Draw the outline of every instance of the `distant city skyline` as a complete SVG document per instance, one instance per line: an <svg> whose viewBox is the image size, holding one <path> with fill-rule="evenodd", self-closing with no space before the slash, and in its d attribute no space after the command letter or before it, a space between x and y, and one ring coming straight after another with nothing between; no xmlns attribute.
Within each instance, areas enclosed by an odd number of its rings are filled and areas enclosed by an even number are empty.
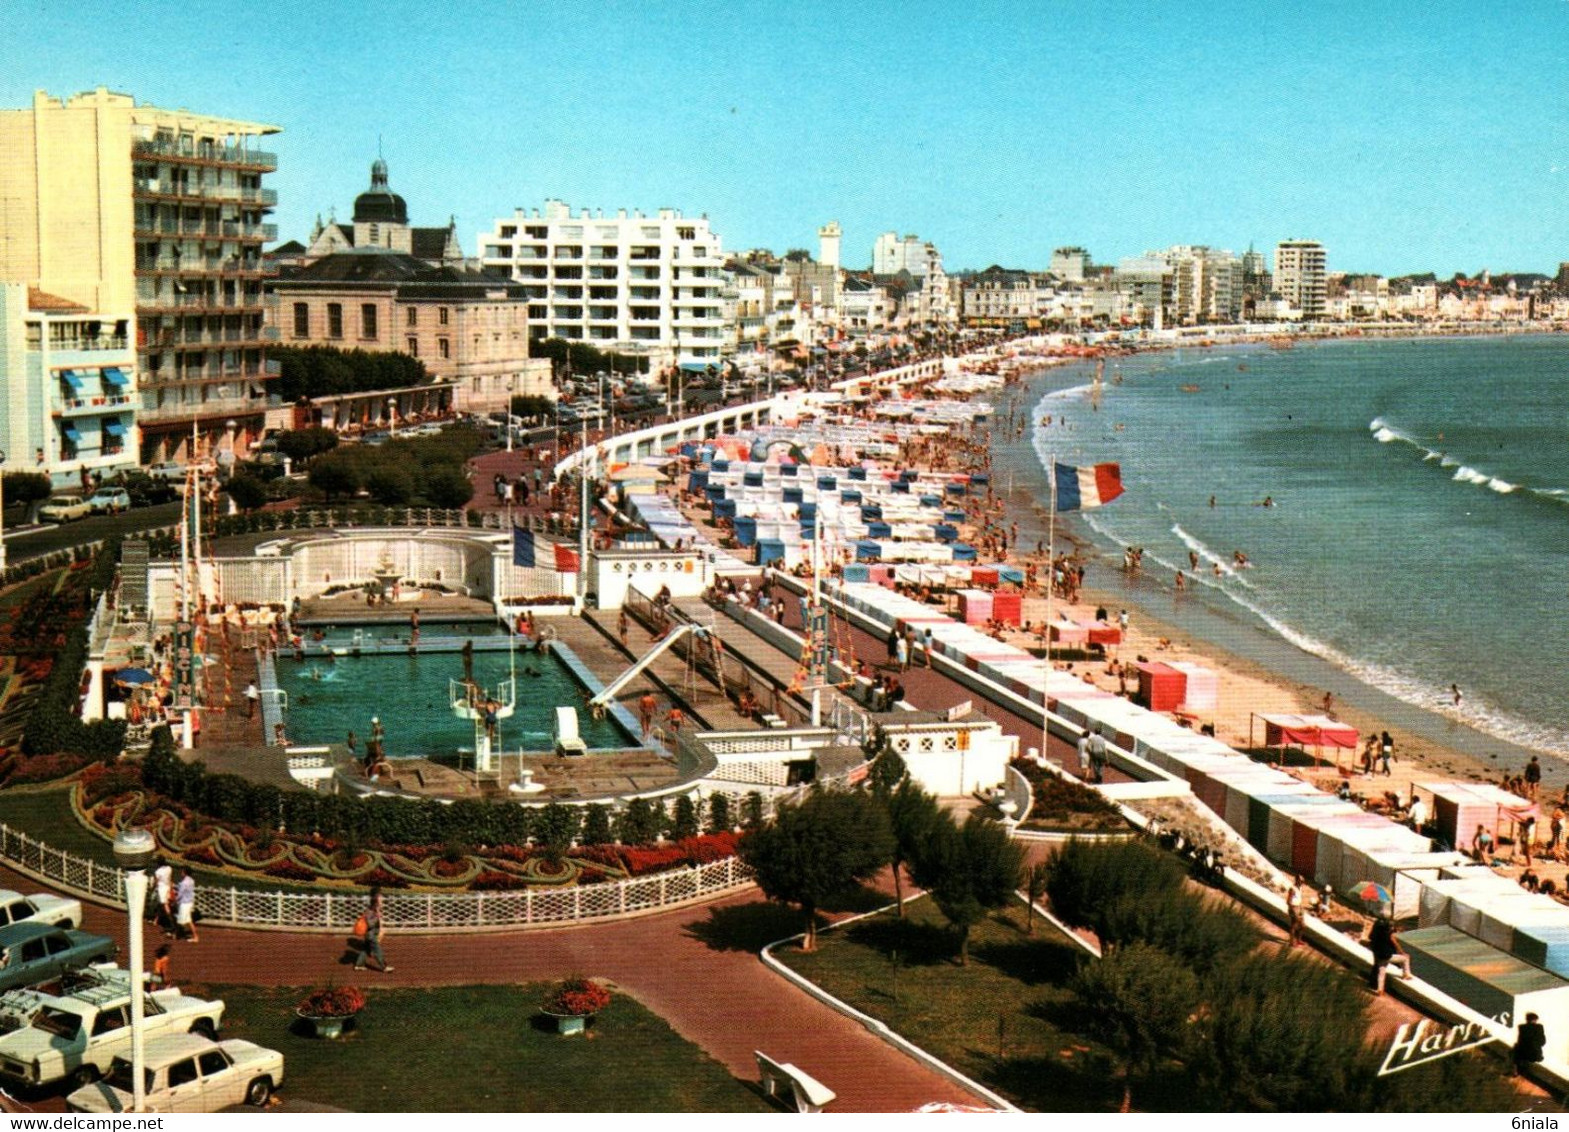
<svg viewBox="0 0 1569 1132"><path fill-rule="evenodd" d="M638 6L468 5L443 13L405 3L270 6L248 21L210 2L125 8L92 2L15 12L0 52L0 105L25 108L37 88L59 97L102 85L152 104L277 124L279 239L306 239L317 214L346 217L380 147L416 224L438 225L454 213L465 252L496 218L558 198L578 209L674 209L708 217L727 250L816 248L816 229L830 219L843 224L846 267L868 266L877 235L892 230L935 242L950 271L1000 265L1045 270L1054 246L1081 245L1102 265L1179 243L1268 252L1289 237L1323 242L1331 272L1554 272L1569 255L1569 142L1558 56L1569 27L1569 5L1325 4L1294 11L1256 5L988 4L967 5L962 19L918 5Z"/></svg>

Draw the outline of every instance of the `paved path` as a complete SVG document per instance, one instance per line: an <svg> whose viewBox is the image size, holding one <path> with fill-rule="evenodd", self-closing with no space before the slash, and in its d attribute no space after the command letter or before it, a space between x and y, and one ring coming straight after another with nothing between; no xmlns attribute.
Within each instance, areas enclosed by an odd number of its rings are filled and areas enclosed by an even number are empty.
<svg viewBox="0 0 1569 1132"><path fill-rule="evenodd" d="M675 1030L723 1063L739 1080L756 1080L755 1049L797 1064L839 1094L830 1112L907 1111L930 1101L984 1103L770 972L755 954L761 945L798 929L797 919L749 890L718 902L638 919L559 930L450 936L387 936L385 947L394 971L357 976L362 985L406 987L551 980L576 972L609 978L666 1019ZM200 930L200 943L176 943L172 959L175 983L187 988L207 982L305 986L350 979L343 938L328 936L208 928ZM124 914L87 904L84 926L127 945ZM0 885L35 891L36 882L0 868ZM161 940L151 924L146 939L149 956Z"/></svg>

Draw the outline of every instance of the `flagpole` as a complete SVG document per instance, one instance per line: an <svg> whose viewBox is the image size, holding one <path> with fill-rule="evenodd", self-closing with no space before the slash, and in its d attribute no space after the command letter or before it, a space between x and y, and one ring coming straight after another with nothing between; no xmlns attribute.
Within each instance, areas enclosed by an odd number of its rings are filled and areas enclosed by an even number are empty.
<svg viewBox="0 0 1569 1132"><path fill-rule="evenodd" d="M1049 756L1049 727L1047 686L1050 680L1051 664L1051 653L1052 609L1054 593L1054 558L1055 517L1057 506L1057 473L1054 453L1049 453L1047 461L1050 499L1048 529L1048 560L1046 573L1045 650L1044 656L1045 676L1042 692L1042 758L1046 760Z"/></svg>

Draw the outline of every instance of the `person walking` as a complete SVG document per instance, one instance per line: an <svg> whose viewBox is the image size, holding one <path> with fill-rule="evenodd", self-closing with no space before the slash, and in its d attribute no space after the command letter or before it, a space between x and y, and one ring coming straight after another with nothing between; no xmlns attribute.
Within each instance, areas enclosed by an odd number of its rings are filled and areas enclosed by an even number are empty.
<svg viewBox="0 0 1569 1132"><path fill-rule="evenodd" d="M1092 777L1092 781L1098 784L1103 782L1103 772L1106 761L1106 742L1098 725L1092 732L1089 739L1089 757Z"/></svg>
<svg viewBox="0 0 1569 1132"><path fill-rule="evenodd" d="M360 945L354 966L356 970L365 970L369 959L374 959L380 972L385 973L391 972L394 968L387 963L381 944L383 931L382 916L382 898L380 886L372 886L367 906L355 925L355 935L360 939Z"/></svg>
<svg viewBox="0 0 1569 1132"><path fill-rule="evenodd" d="M176 891L175 902L176 909L175 916L176 929L190 942L198 944L199 940L195 918L196 885L189 866L182 868L181 878Z"/></svg>
<svg viewBox="0 0 1569 1132"><path fill-rule="evenodd" d="M1301 874L1295 874L1287 892L1286 902L1288 914L1288 945L1293 948L1300 946L1304 923L1304 904L1305 898Z"/></svg>
<svg viewBox="0 0 1569 1132"><path fill-rule="evenodd" d="M154 871L155 897L154 918L166 938L173 938L173 906L174 890L173 871L171 865L165 860L160 859Z"/></svg>
<svg viewBox="0 0 1569 1132"><path fill-rule="evenodd" d="M1409 960L1398 940L1398 932L1391 918L1382 914L1374 922L1370 930L1368 945L1373 957L1371 981L1375 994L1383 995L1388 969L1397 956L1401 960L1402 978L1409 978Z"/></svg>
<svg viewBox="0 0 1569 1132"><path fill-rule="evenodd" d="M1524 775L1527 797L1534 801L1537 797L1539 791L1541 779L1541 767L1538 757L1533 754L1524 771Z"/></svg>
<svg viewBox="0 0 1569 1132"><path fill-rule="evenodd" d="M645 692L638 701L639 718L642 738L647 739L652 730L657 706L657 701L652 692Z"/></svg>
<svg viewBox="0 0 1569 1132"><path fill-rule="evenodd" d="M899 635L895 641L896 658L897 671L904 672L909 670L909 642L905 636Z"/></svg>
<svg viewBox="0 0 1569 1132"><path fill-rule="evenodd" d="M932 657L934 642L932 629L928 628L924 630L923 645L923 654L924 666L928 669L933 668Z"/></svg>
<svg viewBox="0 0 1569 1132"><path fill-rule="evenodd" d="M260 696L259 690L255 682L250 682L244 692L248 710L247 719L252 721L255 717Z"/></svg>
<svg viewBox="0 0 1569 1132"><path fill-rule="evenodd" d="M1391 763L1394 758L1394 746L1392 738L1386 729L1381 735L1379 752L1380 756L1382 774L1387 777L1391 776Z"/></svg>
<svg viewBox="0 0 1569 1132"><path fill-rule="evenodd" d="M1079 763L1079 772L1081 776L1088 777L1090 773L1089 744L1089 728L1082 730L1077 743L1077 752Z"/></svg>

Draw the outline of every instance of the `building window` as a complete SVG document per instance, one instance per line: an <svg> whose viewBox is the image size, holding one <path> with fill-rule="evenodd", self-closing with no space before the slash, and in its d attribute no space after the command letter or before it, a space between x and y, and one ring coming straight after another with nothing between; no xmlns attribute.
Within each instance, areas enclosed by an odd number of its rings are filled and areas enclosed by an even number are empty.
<svg viewBox="0 0 1569 1132"><path fill-rule="evenodd" d="M361 308L362 338L369 340L374 340L378 337L377 308L374 303L364 303Z"/></svg>
<svg viewBox="0 0 1569 1132"><path fill-rule="evenodd" d="M440 358L445 359L450 358L450 340L444 336L437 339L438 354Z"/></svg>
<svg viewBox="0 0 1569 1132"><path fill-rule="evenodd" d="M309 313L308 304L304 302L294 302L293 307L293 335L298 338L305 338L309 336Z"/></svg>
<svg viewBox="0 0 1569 1132"><path fill-rule="evenodd" d="M444 326L449 324L449 309L443 306L438 308L438 323Z"/></svg>
<svg viewBox="0 0 1569 1132"><path fill-rule="evenodd" d="M411 336L406 339L407 348L406 352L411 356L416 358L419 357L419 349L417 337Z"/></svg>
<svg viewBox="0 0 1569 1132"><path fill-rule="evenodd" d="M417 307L411 306L406 309L406 325L411 328L417 326L418 320L418 311Z"/></svg>
<svg viewBox="0 0 1569 1132"><path fill-rule="evenodd" d="M327 307L328 323L328 338L339 339L343 337L343 312L341 303L329 303Z"/></svg>

